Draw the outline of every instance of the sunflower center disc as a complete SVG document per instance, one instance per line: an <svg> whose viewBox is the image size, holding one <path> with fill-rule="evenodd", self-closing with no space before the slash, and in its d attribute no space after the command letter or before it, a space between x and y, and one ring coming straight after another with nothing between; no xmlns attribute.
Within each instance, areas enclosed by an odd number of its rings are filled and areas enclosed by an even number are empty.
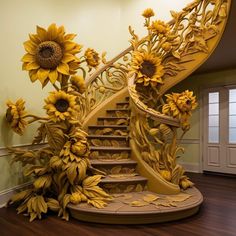
<svg viewBox="0 0 236 236"><path fill-rule="evenodd" d="M6 119L10 124L13 120L13 117L11 113L11 109L9 107L6 112Z"/></svg>
<svg viewBox="0 0 236 236"><path fill-rule="evenodd" d="M154 64L153 64L149 61L144 61L141 66L141 70L140 70L142 74L143 74L150 78L155 74L156 68Z"/></svg>
<svg viewBox="0 0 236 236"><path fill-rule="evenodd" d="M55 106L58 111L64 113L62 112L66 112L69 107L69 102L68 101L63 99L60 99L56 101Z"/></svg>
<svg viewBox="0 0 236 236"><path fill-rule="evenodd" d="M36 60L37 62L42 68L47 69L55 69L59 64L60 63L63 56L62 50L59 44L53 41L46 41L39 44L36 53Z"/></svg>

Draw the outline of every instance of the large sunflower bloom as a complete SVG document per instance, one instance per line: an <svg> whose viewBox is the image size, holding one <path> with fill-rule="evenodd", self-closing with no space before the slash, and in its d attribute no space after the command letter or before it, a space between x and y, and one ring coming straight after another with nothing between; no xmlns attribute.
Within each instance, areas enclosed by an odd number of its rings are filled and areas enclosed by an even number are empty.
<svg viewBox="0 0 236 236"><path fill-rule="evenodd" d="M150 83L152 86L156 86L158 84L163 84L162 77L164 74L164 68L161 63L161 58L157 57L152 54L138 52L134 52L131 64L131 72L134 72L136 75L136 83L142 84L147 87Z"/></svg>
<svg viewBox="0 0 236 236"><path fill-rule="evenodd" d="M85 52L85 54L84 54L87 64L90 69L92 68L96 68L100 63L100 59L99 55L94 49L88 48Z"/></svg>
<svg viewBox="0 0 236 236"><path fill-rule="evenodd" d="M9 101L6 103L8 107L7 111L6 112L6 119L13 131L19 134L20 135L22 135L24 131L26 126L27 126L27 122L24 118L26 114L25 109L25 105L24 107L25 101L22 100L24 99L18 99L15 104L13 102Z"/></svg>
<svg viewBox="0 0 236 236"><path fill-rule="evenodd" d="M76 103L76 96L68 94L66 92L59 90L61 91L55 91L50 93L49 97L45 100L46 104L43 109L46 109L47 113L52 121L54 122L58 122L63 121L67 119L70 122L75 121L78 114L78 110L79 108L77 104Z"/></svg>
<svg viewBox="0 0 236 236"><path fill-rule="evenodd" d="M24 47L27 53L23 56L22 60L23 64L22 69L29 71L29 75L32 82L39 80L42 84L44 86L50 81L53 85L56 81L60 82L63 76L67 76L75 73L79 66L79 59L74 55L80 52L82 46L72 41L76 35L74 34L66 34L63 26L58 27L54 24L51 24L47 30L38 26L37 27L37 34L29 34L30 39L24 43Z"/></svg>
<svg viewBox="0 0 236 236"><path fill-rule="evenodd" d="M187 90L181 93L177 93L167 94L166 96L167 98L166 103L162 108L162 112L165 114L170 115L175 118L177 118L180 120L181 124L184 129L189 128L189 118L191 117L192 113L191 113L197 106L196 97L194 96L192 91Z"/></svg>

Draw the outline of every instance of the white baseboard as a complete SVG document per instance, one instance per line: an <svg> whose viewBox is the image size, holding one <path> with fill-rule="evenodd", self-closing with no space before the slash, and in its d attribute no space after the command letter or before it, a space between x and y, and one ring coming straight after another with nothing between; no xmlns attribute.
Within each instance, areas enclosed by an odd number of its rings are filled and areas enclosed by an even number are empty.
<svg viewBox="0 0 236 236"><path fill-rule="evenodd" d="M185 171L190 172L197 173L201 173L199 163L192 163L182 162L178 162L178 164L182 165L185 170Z"/></svg>
<svg viewBox="0 0 236 236"><path fill-rule="evenodd" d="M0 208L5 207L8 201L12 195L22 189L24 189L28 187L28 186L32 184L32 182L29 182L19 185L16 186L2 191L0 193Z"/></svg>

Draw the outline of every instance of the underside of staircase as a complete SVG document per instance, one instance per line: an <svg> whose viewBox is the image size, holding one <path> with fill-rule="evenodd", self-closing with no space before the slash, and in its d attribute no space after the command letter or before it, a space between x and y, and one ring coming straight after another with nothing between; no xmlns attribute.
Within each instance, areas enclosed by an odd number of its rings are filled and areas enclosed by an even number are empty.
<svg viewBox="0 0 236 236"><path fill-rule="evenodd" d="M148 179L138 173L137 162L132 157L132 151L130 145L129 125L130 119L130 110L129 97L125 97L123 101L117 102L114 108L106 110L106 115L97 118L97 124L88 125L88 138L90 145L90 160L93 167L98 170L98 174L103 173L104 177L99 185L114 198L105 208L99 209L84 203L76 205L68 205L71 215L75 218L84 221L115 224L129 224L152 223L171 221L187 217L196 213L203 200L201 193L194 187L174 195L166 195L155 193L149 190L148 185Z"/></svg>

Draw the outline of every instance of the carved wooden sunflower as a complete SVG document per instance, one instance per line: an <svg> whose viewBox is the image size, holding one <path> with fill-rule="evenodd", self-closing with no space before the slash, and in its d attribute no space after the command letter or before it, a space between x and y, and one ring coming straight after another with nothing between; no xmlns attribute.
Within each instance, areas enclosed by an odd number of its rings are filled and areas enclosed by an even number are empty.
<svg viewBox="0 0 236 236"><path fill-rule="evenodd" d="M133 53L133 56L131 64L131 72L135 72L136 76L135 82L147 86L150 84L155 87L157 84L162 84L162 77L164 74L164 68L161 63L161 59L159 57L152 55L154 54L142 53L137 51Z"/></svg>
<svg viewBox="0 0 236 236"><path fill-rule="evenodd" d="M86 88L85 81L83 77L82 76L74 75L75 76L71 76L70 81L72 85L73 85L75 90L82 94L83 93L85 92Z"/></svg>
<svg viewBox="0 0 236 236"><path fill-rule="evenodd" d="M22 60L23 64L22 69L28 71L29 71L29 75L32 82L39 80L44 87L49 81L53 84L57 81L61 81L63 76L67 76L75 73L79 66L79 59L75 55L80 52L82 46L72 41L76 35L74 34L66 34L63 26L58 27L54 24L51 24L47 30L38 26L37 27L37 34L30 34L30 39L24 43L24 47L27 53L23 56Z"/></svg>
<svg viewBox="0 0 236 236"><path fill-rule="evenodd" d="M167 94L166 96L167 98L166 103L162 108L162 112L165 114L173 116L174 118L178 118L181 122L182 127L187 128L189 128L189 119L191 115L192 110L194 110L197 106L196 97L194 96L192 91L187 90L181 93L177 93Z"/></svg>
<svg viewBox="0 0 236 236"><path fill-rule="evenodd" d="M57 122L63 121L67 119L69 122L75 120L78 113L79 108L76 103L76 96L66 93L65 92L60 90L61 91L55 91L50 93L49 97L45 100L46 104L44 108L52 121Z"/></svg>
<svg viewBox="0 0 236 236"><path fill-rule="evenodd" d="M95 68L99 65L100 61L100 59L99 55L94 49L88 48L85 52L85 54L84 54L87 64L88 65L90 69L94 67Z"/></svg>
<svg viewBox="0 0 236 236"><path fill-rule="evenodd" d="M22 99L20 99L16 101L16 103L9 101L5 104L7 104L8 108L6 112L6 119L13 131L19 134L20 135L22 135L28 123L27 122L24 118L26 114L25 108L24 103L25 105L25 101Z"/></svg>

